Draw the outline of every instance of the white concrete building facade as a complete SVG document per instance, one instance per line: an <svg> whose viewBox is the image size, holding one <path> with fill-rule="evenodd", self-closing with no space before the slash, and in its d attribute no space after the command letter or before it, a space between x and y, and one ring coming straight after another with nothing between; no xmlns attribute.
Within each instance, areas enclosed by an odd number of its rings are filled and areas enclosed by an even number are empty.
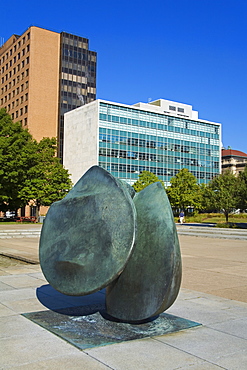
<svg viewBox="0 0 247 370"><path fill-rule="evenodd" d="M73 183L77 182L82 175L93 165L101 166L110 172L116 177L133 184L144 169L155 174L169 186L170 178L177 174L182 168L188 168L195 176L199 183L206 183L221 171L221 124L199 119L197 111L193 111L192 106L162 99L153 102L128 105L101 100L97 100L66 113L64 123L64 165L70 172Z"/></svg>

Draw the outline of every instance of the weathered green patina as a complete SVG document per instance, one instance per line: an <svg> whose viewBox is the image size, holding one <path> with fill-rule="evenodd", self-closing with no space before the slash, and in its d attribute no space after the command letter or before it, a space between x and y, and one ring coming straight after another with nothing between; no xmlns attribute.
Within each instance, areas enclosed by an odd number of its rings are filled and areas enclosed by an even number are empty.
<svg viewBox="0 0 247 370"><path fill-rule="evenodd" d="M122 272L131 254L135 238L136 220L136 211L129 192L126 187L109 173L98 166L94 166L82 177L64 199L53 204L49 210L42 229L40 241L40 262L43 273L47 280L56 290L69 295L83 295L91 293L105 287Z"/></svg>
<svg viewBox="0 0 247 370"><path fill-rule="evenodd" d="M165 191L159 182L150 185L135 195L134 202L137 212L137 219L138 231L133 253L124 270L120 276L107 287L106 305L108 314L121 320L131 322L145 319L157 315L165 310L172 305L176 298L180 287L181 277L181 258L178 237L170 204Z"/></svg>
<svg viewBox="0 0 247 370"><path fill-rule="evenodd" d="M53 204L50 208L43 225L40 241L40 264L47 281L59 292L69 295L86 295L107 287L106 300L106 306L107 314L121 321L128 322L140 322L156 316L171 306L178 294L181 282L181 258L178 237L170 204L163 186L158 182L150 185L137 194L131 186L116 178L100 167L93 165L77 183L64 199Z"/></svg>

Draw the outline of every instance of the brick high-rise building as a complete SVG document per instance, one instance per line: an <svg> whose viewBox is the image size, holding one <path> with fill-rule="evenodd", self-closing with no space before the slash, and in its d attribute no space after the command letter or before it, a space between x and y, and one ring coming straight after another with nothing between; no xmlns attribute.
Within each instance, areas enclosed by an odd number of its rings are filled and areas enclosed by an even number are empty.
<svg viewBox="0 0 247 370"><path fill-rule="evenodd" d="M5 108L15 122L20 121L23 127L28 129L35 139L39 141L44 137L57 137L59 145L58 157L63 158L63 143L64 113L96 99L96 52L88 50L89 40L85 38L64 32L59 33L37 27L31 26L21 36L13 34L0 48L0 108Z"/></svg>

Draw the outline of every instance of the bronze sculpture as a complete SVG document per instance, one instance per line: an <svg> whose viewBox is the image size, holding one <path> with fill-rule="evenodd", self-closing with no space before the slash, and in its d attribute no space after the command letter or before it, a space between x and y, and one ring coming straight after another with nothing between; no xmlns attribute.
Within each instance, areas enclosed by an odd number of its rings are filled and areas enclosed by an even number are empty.
<svg viewBox="0 0 247 370"><path fill-rule="evenodd" d="M101 167L93 166L87 171L63 200L54 203L49 210L42 228L40 243L40 265L47 280L56 290L69 295L86 295L106 287L106 301L107 313L111 316L125 322L136 322L151 318L166 310L175 300L179 291L181 280L181 258L179 244L176 229L170 204L163 186L159 183L152 184L137 194L127 183L115 178Z"/></svg>

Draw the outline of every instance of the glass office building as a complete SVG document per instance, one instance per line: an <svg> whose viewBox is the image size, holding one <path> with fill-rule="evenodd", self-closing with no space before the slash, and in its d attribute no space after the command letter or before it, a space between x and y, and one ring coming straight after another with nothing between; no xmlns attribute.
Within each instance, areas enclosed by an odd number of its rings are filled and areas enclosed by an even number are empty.
<svg viewBox="0 0 247 370"><path fill-rule="evenodd" d="M59 140L59 156L62 160L63 154L63 145L64 113L88 103L96 99L96 58L97 56L96 52L89 50L89 40L79 36L62 32L60 39L60 90L59 111L60 118L58 134Z"/></svg>
<svg viewBox="0 0 247 370"><path fill-rule="evenodd" d="M65 142L66 152L64 158L64 163L72 175L73 182L77 181L80 177L91 165L96 164L104 168L115 176L132 184L136 181L140 173L145 170L155 174L169 186L170 179L174 176L183 168L187 168L197 179L199 183L207 183L220 172L221 124L198 119L198 112L192 110L190 105L182 104L161 99L150 103L139 103L132 106L99 100L65 114L66 125ZM84 154L85 162L82 153L80 155L81 160L73 164L72 156L75 158L77 145L72 145L73 135L77 135L76 141L83 141ZM78 133L71 129L76 126L82 128L81 134L85 137L78 140ZM90 121L90 130L86 129ZM87 156L90 149L91 155Z"/></svg>

